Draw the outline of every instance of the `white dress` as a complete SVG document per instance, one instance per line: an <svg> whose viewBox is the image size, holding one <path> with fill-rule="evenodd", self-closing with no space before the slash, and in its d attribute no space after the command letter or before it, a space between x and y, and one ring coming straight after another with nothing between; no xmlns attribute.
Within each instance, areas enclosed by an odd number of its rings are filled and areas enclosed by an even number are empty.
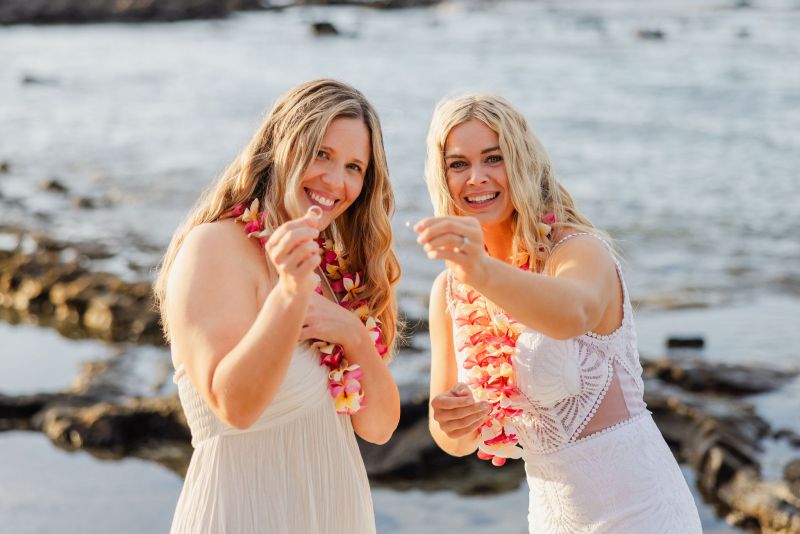
<svg viewBox="0 0 800 534"><path fill-rule="evenodd" d="M276 396L254 425L245 430L235 429L223 423L211 410L196 390L182 366L177 369L174 378L191 431L194 451L172 523L171 533L257 534L270 533L332 533L375 533L374 514L366 471L354 435L349 416L337 414L327 388L327 373L316 352L299 344L293 355L285 378Z"/></svg>
<svg viewBox="0 0 800 534"><path fill-rule="evenodd" d="M623 318L621 326L612 334L604 336L590 333L566 340L557 340L527 328L518 338L512 361L518 388L522 394L515 407L522 409L522 415L513 418L512 424L522 446L529 489L529 532L537 534L611 533L616 534L700 534L702 530L694 500L677 463L645 405L636 335L629 298L618 262L617 270L623 292ZM448 273L448 305L452 318L461 315L458 308L469 309L463 296L468 289ZM457 351L459 380L466 383L465 353ZM568 236L555 246L580 235L595 236L581 233ZM454 339L459 340L459 328L454 325ZM582 433L590 425L595 432Z"/></svg>

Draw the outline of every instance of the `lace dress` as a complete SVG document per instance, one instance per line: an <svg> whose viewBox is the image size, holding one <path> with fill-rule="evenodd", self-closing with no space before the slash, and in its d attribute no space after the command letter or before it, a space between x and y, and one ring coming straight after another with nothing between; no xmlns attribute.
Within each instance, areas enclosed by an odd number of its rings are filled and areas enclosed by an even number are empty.
<svg viewBox="0 0 800 534"><path fill-rule="evenodd" d="M293 355L284 380L276 396L254 425L245 430L234 429L217 418L196 390L182 366L177 369L174 378L191 431L194 451L172 524L171 533L259 534L266 533L330 534L375 532L374 516L368 480L354 435L349 416L337 414L327 388L327 374L315 351L299 345Z"/></svg>
<svg viewBox="0 0 800 534"><path fill-rule="evenodd" d="M623 295L623 320L619 328L610 335L586 334L566 340L557 340L527 328L518 338L513 361L520 396L515 407L522 409L522 414L512 420L522 446L529 489L529 531L538 534L610 533L619 534L690 534L702 532L696 506L678 465L644 403L642 373L631 306L619 263L615 261ZM451 317L459 317L468 288L448 273L447 298ZM460 381L466 382L465 353L456 351ZM592 234L580 233L567 236L553 247L579 236L596 237ZM459 328L454 325L454 339L459 347Z"/></svg>

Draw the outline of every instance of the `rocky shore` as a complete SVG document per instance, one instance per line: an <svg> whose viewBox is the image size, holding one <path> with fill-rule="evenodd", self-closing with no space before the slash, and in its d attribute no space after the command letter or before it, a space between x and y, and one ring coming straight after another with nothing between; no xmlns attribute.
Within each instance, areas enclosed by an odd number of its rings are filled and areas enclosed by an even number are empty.
<svg viewBox="0 0 800 534"><path fill-rule="evenodd" d="M181 20L225 18L237 10L274 10L307 5L355 5L383 9L392 9L435 5L440 0L297 0L293 2L262 0L130 0L123 2L111 0L4 0L0 5L0 25L23 24L75 24L105 22L135 23L140 22L172 22Z"/></svg>
<svg viewBox="0 0 800 534"><path fill-rule="evenodd" d="M111 253L99 245L88 243L81 244L56 241L42 235L31 234L17 228L0 228L0 233L16 239L16 244L0 251L0 318L12 323L27 322L51 326L67 337L76 338L92 337L114 342L126 341L155 344L163 344L158 315L153 306L151 282L129 283L112 274L91 271L91 260L107 258Z"/></svg>
<svg viewBox="0 0 800 534"><path fill-rule="evenodd" d="M774 428L756 413L747 396L778 389L796 378L798 371L711 363L684 355L675 358L644 361L647 405L677 458L695 471L700 492L731 523L753 531L800 533L800 436L792 429ZM92 261L111 254L96 245L60 242L7 227L0 234L15 236L17 242L0 250L0 316L10 322L20 321L52 326L71 338L95 337L111 342L159 345L163 342L151 298L149 282L128 283L113 274L93 272ZM57 446L70 451L80 449L102 458L139 457L159 463L182 476L191 458L190 433L176 395L152 397L138 395L125 387L126 376L110 359L87 363L71 388L63 391L11 396L0 394L0 430L42 431ZM400 426L389 444L380 447L360 442L372 484L400 489L451 490L463 494L499 493L516 489L525 478L522 462L512 462L500 470L474 457L452 458L437 448L427 430L427 394L405 388ZM777 442L797 453L783 467L783 481L763 476L764 450ZM413 357L414 347L405 347L397 358ZM424 320L415 324L419 332L426 330Z"/></svg>
<svg viewBox="0 0 800 534"><path fill-rule="evenodd" d="M679 460L691 466L697 474L697 483L704 497L731 523L748 530L767 533L800 533L800 436L787 429L775 429L755 413L752 406L736 396L740 386L739 370L699 362L675 364L695 382L703 377L711 379L718 389L715 395L687 391L680 383L668 384L652 376L652 368L662 369L669 364L662 360L655 364L648 363L646 401L659 427ZM65 392L15 396L0 395L0 430L26 430L44 432L55 445L68 450L82 449L102 458L138 457L157 462L181 475L185 474L191 456L190 435L177 395L158 398L126 397L110 385L105 367L87 365L76 386ZM466 458L452 458L437 448L427 430L427 396L405 399L400 425L391 441L381 447L359 442L372 484L400 489L449 490L464 494L499 493L516 489L525 477L522 462L514 462L499 470L473 456ZM761 477L763 449L770 442L780 441L797 450L796 460L786 463L783 480L769 480ZM783 381L796 376L795 372L770 369L748 368L751 377L761 380L780 375Z"/></svg>

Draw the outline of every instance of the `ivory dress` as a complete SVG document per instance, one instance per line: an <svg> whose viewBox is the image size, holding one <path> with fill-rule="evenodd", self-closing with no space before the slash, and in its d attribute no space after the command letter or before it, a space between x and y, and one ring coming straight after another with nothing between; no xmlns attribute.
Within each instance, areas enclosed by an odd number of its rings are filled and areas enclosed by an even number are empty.
<svg viewBox="0 0 800 534"><path fill-rule="evenodd" d="M349 416L337 414L328 391L326 367L321 367L318 352L299 344L293 355L284 380L274 400L250 428L241 431L226 425L214 414L196 390L182 366L177 369L174 378L191 431L194 451L174 516L171 533L258 534L307 534L375 533L375 523L368 479L354 435Z"/></svg>
<svg viewBox="0 0 800 534"><path fill-rule="evenodd" d="M511 421L522 446L529 490L529 532L538 534L612 533L617 534L693 534L702 532L698 513L692 496L678 465L644 403L642 373L631 306L619 263L615 261L623 295L623 317L621 326L610 335L587 334L566 340L556 340L528 328L519 336L512 360L518 387L522 394L515 407L524 411ZM448 306L452 317L457 317L464 301L460 299L462 285L448 272ZM457 351L459 381L466 382L465 353ZM553 247L578 236L596 237L591 234L580 233L567 236ZM582 433L589 425L598 431ZM460 337L454 324L454 340Z"/></svg>

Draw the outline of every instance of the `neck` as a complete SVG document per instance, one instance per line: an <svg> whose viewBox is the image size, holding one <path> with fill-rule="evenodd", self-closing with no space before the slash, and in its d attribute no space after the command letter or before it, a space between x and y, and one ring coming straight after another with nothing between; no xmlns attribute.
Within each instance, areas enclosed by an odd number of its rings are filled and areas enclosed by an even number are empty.
<svg viewBox="0 0 800 534"><path fill-rule="evenodd" d="M506 263L510 263L512 254L513 232L511 224L507 223L486 226L482 226L484 242L488 250L489 255Z"/></svg>

